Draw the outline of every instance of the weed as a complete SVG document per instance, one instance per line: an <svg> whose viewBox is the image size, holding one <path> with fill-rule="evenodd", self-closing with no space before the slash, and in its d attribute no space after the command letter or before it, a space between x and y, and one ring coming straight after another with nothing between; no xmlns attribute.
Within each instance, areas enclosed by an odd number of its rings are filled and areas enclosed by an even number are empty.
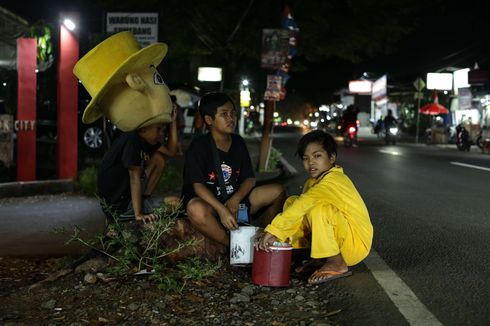
<svg viewBox="0 0 490 326"><path fill-rule="evenodd" d="M271 171L277 168L279 163L282 156L282 153L277 149L273 147L270 148L270 153L269 157L265 171Z"/></svg>
<svg viewBox="0 0 490 326"><path fill-rule="evenodd" d="M86 194L91 196L96 194L97 186L96 177L97 179L97 170L95 166L90 166L81 171L79 175L78 183L78 187L82 193Z"/></svg>
<svg viewBox="0 0 490 326"><path fill-rule="evenodd" d="M77 226L67 243L76 241L110 258L112 262L107 271L111 276L126 276L142 270L151 271L149 279L156 284L159 289L170 292L182 291L187 281L195 279L199 280L214 274L221 266L220 261L216 264L202 259L194 258L181 262L175 266L168 263L166 257L183 249L197 245L200 241L193 239L178 241L176 245L169 247L165 246L162 241L174 227L177 216L181 213L181 205L177 208L168 207L164 204L153 212L159 217L157 221L138 227L129 227L125 224L118 221L117 214L101 199L102 208L114 218L107 226L107 232L89 240L81 239L80 230ZM55 230L55 232L63 232L66 230Z"/></svg>
<svg viewBox="0 0 490 326"><path fill-rule="evenodd" d="M207 260L203 260L198 258L194 258L182 263L178 264L177 266L182 273L182 278L184 279L201 280L210 276L214 275L217 271L222 265L221 259L216 263L211 262Z"/></svg>

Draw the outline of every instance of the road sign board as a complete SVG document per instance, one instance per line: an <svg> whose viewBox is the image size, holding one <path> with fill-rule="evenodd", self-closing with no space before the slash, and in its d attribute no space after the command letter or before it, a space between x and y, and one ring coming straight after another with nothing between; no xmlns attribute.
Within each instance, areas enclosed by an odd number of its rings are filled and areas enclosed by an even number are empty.
<svg viewBox="0 0 490 326"><path fill-rule="evenodd" d="M425 88L426 84L425 83L421 78L417 78L414 82L413 84L416 90L420 92L421 90Z"/></svg>
<svg viewBox="0 0 490 326"><path fill-rule="evenodd" d="M415 92L414 95L414 99L423 99L423 93L421 92Z"/></svg>

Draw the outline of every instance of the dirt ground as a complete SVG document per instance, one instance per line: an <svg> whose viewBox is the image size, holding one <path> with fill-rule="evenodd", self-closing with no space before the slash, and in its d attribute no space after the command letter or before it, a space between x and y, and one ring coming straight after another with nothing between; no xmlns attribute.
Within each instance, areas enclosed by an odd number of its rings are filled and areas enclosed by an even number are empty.
<svg viewBox="0 0 490 326"><path fill-rule="evenodd" d="M314 286L308 285L304 279L293 276L289 287L276 288L256 286L251 283L251 267L232 267L225 262L215 275L204 280L187 283L181 293L167 293L159 289L144 276L134 276L118 279L99 278L91 280L86 278L86 274L65 269L67 258L28 259L0 258L0 325L212 325L337 325L334 319L342 313L340 308L329 305L329 285ZM60 277L55 279L54 274Z"/></svg>

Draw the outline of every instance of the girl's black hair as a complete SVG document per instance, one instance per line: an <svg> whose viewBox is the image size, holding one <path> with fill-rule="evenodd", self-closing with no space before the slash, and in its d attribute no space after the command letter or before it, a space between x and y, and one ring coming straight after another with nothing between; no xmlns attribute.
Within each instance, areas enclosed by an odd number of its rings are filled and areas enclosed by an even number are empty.
<svg viewBox="0 0 490 326"><path fill-rule="evenodd" d="M296 153L300 158L303 157L305 151L307 146L311 143L319 143L324 148L327 153L329 157L333 154L337 155L337 145L333 137L329 134L321 130L315 130L306 134L299 140Z"/></svg>
<svg viewBox="0 0 490 326"><path fill-rule="evenodd" d="M198 105L198 109L203 118L207 115L212 117L214 120L218 107L222 106L228 102L232 104L234 109L236 110L235 104L230 96L224 93L220 92L212 92L204 95L200 100Z"/></svg>

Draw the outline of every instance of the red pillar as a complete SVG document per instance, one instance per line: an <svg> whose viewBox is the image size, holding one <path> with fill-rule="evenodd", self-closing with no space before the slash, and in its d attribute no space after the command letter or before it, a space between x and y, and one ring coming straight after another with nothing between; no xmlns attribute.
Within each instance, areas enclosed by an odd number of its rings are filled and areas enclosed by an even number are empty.
<svg viewBox="0 0 490 326"><path fill-rule="evenodd" d="M61 179L65 178L72 179L77 179L78 141L78 81L72 72L73 68L79 57L79 45L78 36L61 23L60 26L60 42L59 46L60 50L58 64L57 83L57 177ZM61 22L68 16L75 23L77 28L79 24L79 17L78 13L66 13L60 14Z"/></svg>
<svg viewBox="0 0 490 326"><path fill-rule="evenodd" d="M36 134L35 130L36 114L36 71L37 47L36 40L32 38L19 38L17 41L17 61L18 83L18 99L17 118L14 126L17 132L17 160L16 164L17 170L17 181L31 181L36 179Z"/></svg>

